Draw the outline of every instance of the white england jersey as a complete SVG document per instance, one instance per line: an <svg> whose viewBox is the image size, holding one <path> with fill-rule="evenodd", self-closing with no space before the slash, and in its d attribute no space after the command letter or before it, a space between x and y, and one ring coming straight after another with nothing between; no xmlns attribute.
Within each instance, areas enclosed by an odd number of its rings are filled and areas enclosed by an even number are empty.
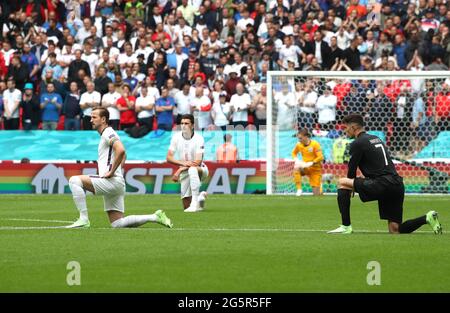
<svg viewBox="0 0 450 313"><path fill-rule="evenodd" d="M204 138L199 134L195 132L194 133L193 137L187 140L182 136L182 131L175 133L172 137L170 145L169 150L174 153L175 159L183 161L195 161L195 155L199 153L204 153Z"/></svg>
<svg viewBox="0 0 450 313"><path fill-rule="evenodd" d="M112 146L115 141L120 140L120 138L117 134L112 127L108 127L103 130L99 144L98 149L98 172L101 177L106 173L111 170L115 155L114 154L113 146ZM123 178L122 167L123 166L119 166L116 170L113 177L118 177Z"/></svg>

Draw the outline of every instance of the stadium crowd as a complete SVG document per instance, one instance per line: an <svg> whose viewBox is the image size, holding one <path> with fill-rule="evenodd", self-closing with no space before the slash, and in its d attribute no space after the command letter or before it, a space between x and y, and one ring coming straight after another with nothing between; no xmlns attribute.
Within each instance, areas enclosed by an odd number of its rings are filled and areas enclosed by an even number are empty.
<svg viewBox="0 0 450 313"><path fill-rule="evenodd" d="M0 84L1 129L91 130L90 113L95 105L108 107L112 126L116 129L128 130L138 136L155 129L171 130L184 113L194 112L198 129L224 128L228 125L253 125L257 128L266 123L267 72L271 70L292 71L330 70L339 71L395 70L406 71L448 70L450 65L450 1L440 0L230 0L98 0L37 0L15 1L0 0L1 17ZM417 130L420 138L432 122L439 131L448 130L450 110L450 81L427 82L410 80L392 81L328 81L324 83L313 79L295 83L295 91L282 87L274 91L276 103L285 102L300 113L293 126L332 129L342 114L348 112L364 113L368 119L376 119L372 127L384 131L409 128ZM277 114L281 125L286 125L292 116L289 110ZM400 132L398 140L407 140Z"/></svg>

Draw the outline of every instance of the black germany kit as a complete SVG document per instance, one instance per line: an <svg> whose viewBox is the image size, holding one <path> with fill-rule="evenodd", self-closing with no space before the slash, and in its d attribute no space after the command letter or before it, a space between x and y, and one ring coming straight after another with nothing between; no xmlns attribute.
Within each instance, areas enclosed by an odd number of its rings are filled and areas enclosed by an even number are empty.
<svg viewBox="0 0 450 313"><path fill-rule="evenodd" d="M398 223L402 223L403 204L405 191L402 178L398 174L387 149L381 139L376 136L361 132L358 136L350 145L350 153L351 157L348 166L347 178L354 178L354 189L359 194L361 201L365 202L378 200L380 218ZM356 177L356 173L358 166L365 178Z"/></svg>

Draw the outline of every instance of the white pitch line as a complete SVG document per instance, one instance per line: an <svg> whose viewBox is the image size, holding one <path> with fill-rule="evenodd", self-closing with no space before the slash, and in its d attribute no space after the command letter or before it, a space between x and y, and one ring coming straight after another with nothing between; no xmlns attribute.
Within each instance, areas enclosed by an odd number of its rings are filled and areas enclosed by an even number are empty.
<svg viewBox="0 0 450 313"><path fill-rule="evenodd" d="M203 231L224 232L235 232L233 231L240 232L318 232L325 233L329 231L324 229L293 229L261 228L201 228L173 228L169 231ZM366 230L361 229L353 232L356 233L388 233L388 231L378 230ZM166 228L127 228L125 229L135 230L139 229L149 231L168 231ZM413 233L431 233L431 231L416 231ZM94 228L97 229L112 229L110 228L106 228Z"/></svg>
<svg viewBox="0 0 450 313"><path fill-rule="evenodd" d="M3 218L0 220L17 221L24 221L41 222L59 223L73 223L73 221L69 221L55 220L51 220L35 219L31 219L13 218Z"/></svg>
<svg viewBox="0 0 450 313"><path fill-rule="evenodd" d="M8 226L2 226L1 228L0 226L0 230L34 230L51 229L62 229L66 227L64 226L51 226L33 227L26 227Z"/></svg>
<svg viewBox="0 0 450 313"><path fill-rule="evenodd" d="M329 230L319 229L295 229L259 228L174 228L169 230L165 228L122 228L127 230L150 231L200 231L223 232L299 232L297 233L306 232L314 232L325 233ZM58 229L64 229L66 226L58 226L54 227L50 226L36 227L26 227L6 226L2 226L0 230L25 230ZM376 230L359 230L355 231L356 234L373 233L388 234L388 231ZM101 227L97 228L92 228L92 230L111 230L114 228L108 227ZM425 233L432 234L431 231L417 231L413 233ZM337 236L335 235L329 235L332 236ZM86 230L88 229L82 228Z"/></svg>

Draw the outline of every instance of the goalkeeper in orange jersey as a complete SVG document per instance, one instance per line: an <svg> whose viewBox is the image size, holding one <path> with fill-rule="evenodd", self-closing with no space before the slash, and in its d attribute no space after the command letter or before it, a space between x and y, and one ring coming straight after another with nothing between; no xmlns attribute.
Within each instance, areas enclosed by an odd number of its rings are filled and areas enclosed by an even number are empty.
<svg viewBox="0 0 450 313"><path fill-rule="evenodd" d="M322 167L322 162L324 159L320 144L316 141L310 139L311 135L307 129L300 129L297 134L299 141L294 148L292 152L292 156L295 161L294 170L294 179L297 189L296 196L302 196L302 176L308 176L314 195L321 195ZM298 160L298 155L300 152L302 156L302 161Z"/></svg>

